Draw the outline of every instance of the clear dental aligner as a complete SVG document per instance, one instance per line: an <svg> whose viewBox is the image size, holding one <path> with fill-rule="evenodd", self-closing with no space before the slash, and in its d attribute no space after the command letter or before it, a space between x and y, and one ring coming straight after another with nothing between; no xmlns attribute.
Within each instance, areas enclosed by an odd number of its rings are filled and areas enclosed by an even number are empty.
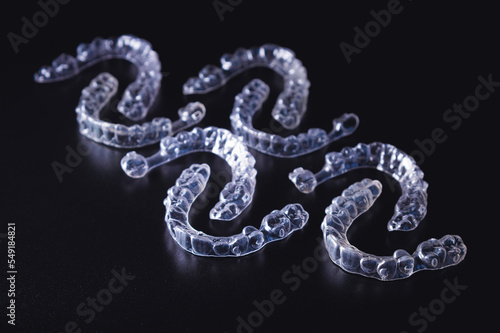
<svg viewBox="0 0 500 333"><path fill-rule="evenodd" d="M311 128L306 133L302 133L285 137L275 134L271 134L255 129L252 123L252 119L256 112L259 110L269 94L269 86L259 79L255 79L245 86L240 94L236 95L231 116L230 117L233 130L237 135L242 137L247 146L266 154L278 157L289 158L298 156L310 153L323 147L330 143L354 132L358 126L359 120L355 114L344 114L340 117L333 120L333 128L328 134L325 130L317 128Z"/></svg>
<svg viewBox="0 0 500 333"><path fill-rule="evenodd" d="M256 162L254 158L240 139L228 130L215 127L200 128L196 127L189 132L183 131L179 133L174 137L166 137L161 140L160 149L157 153L147 158L133 151L126 154L121 161L121 166L127 175L134 178L142 177L153 168L194 152L211 152L223 158L229 165L232 171L232 181L226 184L220 194L219 201L210 212L210 218L216 220L231 220L238 216L252 201L255 188L257 171L254 167Z"/></svg>
<svg viewBox="0 0 500 333"><path fill-rule="evenodd" d="M198 102L192 102L179 109L178 112L180 119L173 122L170 119L162 117L153 118L151 122L145 122L141 125L135 124L131 126L112 123L99 119L100 112L116 92L118 86L118 82L110 73L101 73L96 78L91 81L90 85L82 90L82 94L79 102L76 108L77 120L80 132L87 137L97 142L120 148L134 148L152 144L158 142L163 138L179 131L199 122L204 116L206 111L204 105Z"/></svg>
<svg viewBox="0 0 500 333"><path fill-rule="evenodd" d="M257 251L270 242L281 240L287 237L293 232L302 228L307 222L309 215L300 204L290 204L279 210L274 210L263 218L259 229L252 226L245 226L240 233L226 237L215 237L194 229L189 222L189 211L193 203L206 186L210 173L210 167L206 164L193 164L182 172L175 185L168 190L168 195L164 201L166 212L165 219L169 233L184 250L199 256L232 257L245 255Z"/></svg>
<svg viewBox="0 0 500 333"><path fill-rule="evenodd" d="M116 38L109 38L105 39L98 37L88 44L82 43L78 45L76 58L68 54L62 54L53 61L51 66L43 66L34 76L35 82L44 83L65 80L78 74L84 69L98 62L108 59L124 59L129 61L137 67L138 72L136 80L126 88L122 99L117 106L118 110L128 118L135 121L143 119L154 102L160 88L162 76L161 71L161 65L158 55L152 48L148 41L131 35L123 35Z"/></svg>
<svg viewBox="0 0 500 333"><path fill-rule="evenodd" d="M327 250L332 261L346 271L381 280L387 281L407 278L417 271L442 269L460 263L465 257L467 249L461 238L456 235L447 235L439 239L432 238L419 244L415 252L411 255L403 249L396 250L392 256L378 256L361 251L349 243L346 235L349 227L356 218L369 209L382 192L382 184L376 180L364 179L363 181L355 183L343 191L342 195L333 199L332 204L325 209L326 214L321 226Z"/></svg>
<svg viewBox="0 0 500 333"><path fill-rule="evenodd" d="M325 155L326 163L320 171L314 174L309 170L298 168L289 174L289 178L302 193L311 193L318 184L354 169L366 167L374 168L390 175L399 182L402 193L395 207L393 215L387 226L389 231L407 231L415 229L427 213L427 192L428 184L423 179L424 174L418 166L413 158L393 145L377 142L368 144L360 143L354 147L347 147L338 152L331 152Z"/></svg>
<svg viewBox="0 0 500 333"><path fill-rule="evenodd" d="M307 71L300 60L296 58L292 50L272 44L265 44L261 46L248 49L240 48L236 50L234 54L224 54L220 59L221 67L210 65L205 66L199 73L197 77L192 77L187 80L183 87L184 94L199 94L206 93L225 85L230 78L250 68L259 66L271 69L283 77L284 83L284 89L280 94L276 102L272 111L272 115L285 129L293 129L298 126L306 110L310 83L307 78Z"/></svg>
<svg viewBox="0 0 500 333"><path fill-rule="evenodd" d="M125 59L136 65L138 72L137 79L127 87L117 107L120 112L130 119L137 120L144 118L155 100L159 90L162 76L160 71L161 67L157 53L151 49L149 42L133 36L125 35L117 38L103 39L99 37L94 39L90 44L80 44L77 49L77 58L63 53L53 61L51 66L43 66L34 76L35 82L44 83L60 81L70 78L78 74L84 69L102 60L118 58ZM190 103L178 111L180 119L173 122L169 118L159 117L154 119L150 122L129 126L107 122L99 119L99 113L116 93L118 86L118 81L110 73L101 73L83 90L76 110L80 131L84 135L95 141L120 148L133 148L152 144L167 136L198 123L205 116L205 107L199 102Z"/></svg>

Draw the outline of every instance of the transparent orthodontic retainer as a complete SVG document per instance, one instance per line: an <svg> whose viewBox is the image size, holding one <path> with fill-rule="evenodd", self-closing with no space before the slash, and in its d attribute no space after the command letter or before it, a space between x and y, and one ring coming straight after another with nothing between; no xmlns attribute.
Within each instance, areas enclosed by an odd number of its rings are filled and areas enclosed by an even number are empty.
<svg viewBox="0 0 500 333"><path fill-rule="evenodd" d="M419 244L412 255L402 249L395 250L392 256L379 256L361 251L350 243L347 238L347 231L356 218L369 209L382 192L382 185L378 180L365 179L353 184L343 191L341 196L334 198L331 204L325 210L326 214L321 225L325 245L331 260L345 271L384 281L388 281L408 278L416 272L423 270L436 270L459 264L465 257L467 249L460 236L454 235L446 235L439 239L432 238Z"/></svg>
<svg viewBox="0 0 500 333"><path fill-rule="evenodd" d="M162 77L161 66L158 55L152 48L148 41L131 35L123 35L116 38L95 38L91 43L78 45L76 58L67 54L62 54L55 59L50 66L44 66L34 74L34 80L39 83L49 83L65 80L77 75L83 70L101 61L109 59L124 59L129 61L137 67L138 73L136 79L127 86L121 99L117 105L117 110L130 120L137 121L144 119L155 101L159 91ZM91 81L89 85L83 89L76 111L80 132L85 136L94 141L119 148L133 148L149 145L160 141L163 137L171 135L200 122L206 114L204 104L197 102L190 103L178 110L179 119L173 122L169 118L158 117L149 122L127 126L123 124L117 124L102 120L99 116L100 112L116 93L118 88L118 80L109 73L101 73Z"/></svg>
<svg viewBox="0 0 500 333"><path fill-rule="evenodd" d="M191 152L209 151L223 157L232 168L233 180L221 191L220 200L210 212L211 219L231 220L238 216L251 202L255 188L255 160L241 142L263 153L278 157L295 157L317 150L342 137L350 134L357 128L359 120L355 114L345 114L334 120L331 133L314 127L305 133L285 137L256 130L252 124L252 119L269 95L269 87L259 79L254 79L236 96L230 119L236 137L227 130L211 127L203 129L196 128L189 132L181 131L201 121L206 112L204 105L198 102L190 103L179 110L179 120L173 122L167 118L160 117L139 125L126 126L99 120L99 113L117 92L118 82L110 73L101 73L83 90L76 111L80 132L94 141L121 148L131 148L145 146L162 140L159 152L147 158L130 151L122 160L121 166L128 175L135 178L141 177L155 167ZM332 261L347 271L386 281L406 278L419 270L439 269L458 264L464 259L467 250L460 236L447 235L438 240L433 238L421 243L412 255L403 250L396 250L392 256L377 256L360 251L348 242L346 234L354 219L370 208L381 192L381 183L366 179L350 186L328 206L321 226L326 246ZM290 204L265 216L259 229L252 226L245 226L241 233L226 237L211 236L192 228L188 220L189 208L205 187L211 170L207 164L194 164L181 174L165 200L167 226L170 234L183 249L199 256L239 256L255 252L270 242L285 238L306 224L309 216L300 204ZM310 193L319 184L328 179L360 167L372 167L389 174L399 182L403 193L396 206L394 215L388 224L389 231L399 230L408 231L416 228L427 212L427 184L423 179L423 174L412 158L392 145L375 142L326 154L324 167L316 174L302 168L295 169L289 177L301 192ZM124 35L117 38L95 38L91 43L78 45L76 58L63 53L53 61L51 66L43 66L34 76L35 82L46 83L69 79L95 63L108 59L125 59L136 65L138 72L136 79L126 89L117 107L118 111L131 120L138 121L145 117L157 98L162 76L158 55L147 41L130 35ZM206 93L225 85L229 79L247 69L258 66L267 67L284 77L284 88L272 111L272 117L287 129L296 129L306 111L310 85L306 69L291 50L272 44L265 44L259 47L248 49L239 48L234 54L226 54L221 57L221 68L210 65L203 68L197 77L188 79L183 88L184 94Z"/></svg>
<svg viewBox="0 0 500 333"><path fill-rule="evenodd" d="M210 152L224 159L232 169L232 181L226 184L221 192L219 201L210 213L210 218L225 221L234 219L251 203L255 189L257 171L254 167L256 162L254 158L240 139L228 130L215 127L200 128L196 127L190 131L183 131L172 137L162 138L160 145L160 150L147 158L133 151L126 154L121 161L121 167L127 175L133 178L142 178L150 171L159 166L170 162L182 156L197 152Z"/></svg>
<svg viewBox="0 0 500 333"><path fill-rule="evenodd" d="M419 244L415 252L411 255L403 249L396 250L392 256L378 256L361 251L349 243L347 236L348 229L357 217L368 210L381 193L383 185L377 180L365 179L352 185L343 191L342 195L333 199L331 204L325 210L326 215L321 225L326 247L332 261L346 271L385 281L407 278L417 271L441 269L457 264L464 259L467 249L461 238L455 235L447 235L438 240L433 238ZM339 152L326 153L324 167L316 174L299 167L289 174L289 178L302 193L310 193L322 182L357 168L374 168L388 174L400 183L402 194L395 207L393 216L387 224L388 231L410 231L415 229L427 213L427 184L423 179L424 175L413 158L394 146L378 142L367 144L361 143L353 147L345 147Z"/></svg>
<svg viewBox="0 0 500 333"><path fill-rule="evenodd" d="M169 233L184 250L199 256L226 257L233 257L246 255L259 250L270 242L281 240L287 237L295 231L303 228L308 219L309 215L300 204L288 204L280 210L274 210L263 218L259 229L249 225L244 227L240 233L225 237L216 237L194 229L189 222L189 211L193 203L204 188L208 180L210 172L209 166L205 164L194 164L184 170L173 187L168 190L168 195L163 202L166 208L165 219Z"/></svg>
<svg viewBox="0 0 500 333"><path fill-rule="evenodd" d="M164 202L166 209L165 219L170 234L183 249L196 255L222 257L240 256L255 252L271 242L286 238L293 232L302 228L307 222L309 215L300 204L290 204L279 210L275 210L265 216L259 229L252 226L245 226L240 233L226 237L218 237L209 235L193 228L189 222L188 216L191 206L204 189L210 175L210 167L206 164L194 164L183 171L173 187L168 190L168 195ZM180 132L174 137L165 137L161 142L159 152L147 158L134 152L130 152L121 160L121 165L126 174L134 178L139 178L144 176L152 169L184 155L196 152L211 152L223 158L229 165L232 171L232 181L227 184L221 192L219 201L210 212L210 219L226 221L235 219L252 201L256 183L255 159L246 148L241 139L228 130L215 127L195 128L188 132Z"/></svg>
<svg viewBox="0 0 500 333"><path fill-rule="evenodd" d="M300 60L296 58L294 52L287 48L272 44L265 44L259 47L254 47L249 49L239 48L232 54L225 54L220 58L221 66L207 65L199 72L198 77L190 77L183 87L183 91L186 95L207 93L223 86L234 76L254 67L266 67L273 70L283 78L284 84L284 89L279 95L271 113L272 117L286 129L294 129L298 127L307 109L310 83L307 78L307 71ZM312 128L306 132L285 137L278 134L271 134L255 129L252 124L252 119L269 95L269 88L262 80L254 79L244 87L241 93L236 96L230 120L233 130L237 135L242 137L246 145L263 153L277 157L290 158L310 153L323 147L330 143L354 132L358 126L359 120L355 114L349 113L333 120L333 128L328 134L324 129Z"/></svg>

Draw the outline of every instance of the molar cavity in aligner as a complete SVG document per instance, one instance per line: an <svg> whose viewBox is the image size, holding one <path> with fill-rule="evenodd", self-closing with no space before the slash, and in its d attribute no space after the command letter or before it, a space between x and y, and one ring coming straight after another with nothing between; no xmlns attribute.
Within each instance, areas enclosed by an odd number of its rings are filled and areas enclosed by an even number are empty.
<svg viewBox="0 0 500 333"><path fill-rule="evenodd" d="M269 155L285 158L290 158L307 154L322 148L330 143L354 132L358 126L359 120L355 114L344 114L340 117L333 120L332 124L333 129L328 133L325 130L317 128L311 128L305 133L283 137L277 134L271 134L257 130L253 127L252 120L254 114L261 108L269 93L269 87L262 81L258 79L254 79L244 87L241 93L236 96L232 113L230 117L233 131L244 139L247 146Z"/></svg>
<svg viewBox="0 0 500 333"><path fill-rule="evenodd" d="M144 118L156 98L160 87L162 75L161 72L161 65L158 55L152 48L149 42L143 39L129 35L124 35L117 38L113 38L103 39L98 37L88 44L80 44L77 48L77 54L76 58L66 54L62 54L55 59L50 66L45 66L34 75L35 81L40 83L53 82L67 79L77 75L86 68L96 63L107 59L118 58L127 60L134 64L138 70L138 74L135 81L126 88L122 99L117 106L119 112L123 113L128 118L136 121Z"/></svg>
<svg viewBox="0 0 500 333"><path fill-rule="evenodd" d="M289 204L280 210L275 210L264 217L259 228L252 226L245 226L241 232L227 237L212 236L195 229L189 224L189 210L196 198L204 189L209 177L210 169L207 164L194 164L184 170L174 186L167 191L168 195L164 202L166 209L165 219L169 233L184 250L199 256L228 257L236 257L246 255L259 250L270 242L277 241L285 238L295 231L304 227L308 221L309 215L300 204ZM194 182L197 186L189 186Z"/></svg>
<svg viewBox="0 0 500 333"><path fill-rule="evenodd" d="M155 154L147 158L133 151L128 153L122 158L121 166L127 175L133 178L141 178L154 168L190 153L197 152L211 152L226 160L232 171L232 180L221 190L220 199L210 212L210 219L227 221L235 218L251 203L255 189L257 171L254 167L256 162L240 139L228 130L214 127L203 128L195 128L189 132L181 131L174 137L165 137L160 144L160 150Z"/></svg>
<svg viewBox="0 0 500 333"><path fill-rule="evenodd" d="M325 155L325 164L321 170L315 174L302 168L298 168L289 173L289 178L302 193L311 193L318 184L354 169L368 167L382 171L390 175L399 182L402 193L395 207L393 216L388 223L388 231L396 230L407 231L415 229L427 213L427 189L428 185L423 179L423 173L411 156L391 145L378 142L368 144L360 143L354 147L345 147L339 152L331 152Z"/></svg>
<svg viewBox="0 0 500 333"><path fill-rule="evenodd" d="M197 77L192 77L184 84L183 89L184 94L197 94L206 93L225 85L229 79L245 70L257 66L269 67L284 78L284 90L280 93L271 113L273 118L286 129L294 129L298 127L307 109L310 83L307 78L307 71L300 60L296 58L294 52L286 48L271 44L265 44L259 47L248 49L241 48L236 50L234 54L224 54L221 58L221 67L210 65L205 66L199 73ZM233 131L243 138L247 145L263 153L278 157L294 157L306 154L319 149L330 143L354 132L358 126L359 120L355 114L345 114L333 121L333 129L328 133L321 129L311 129L306 133L284 137L276 134L272 135L254 129L252 123L252 117L259 110L269 94L269 88L262 80L255 79L245 86L240 94L236 95L231 118Z"/></svg>
<svg viewBox="0 0 500 333"><path fill-rule="evenodd" d="M125 35L118 37L105 39L98 37L88 44L80 44L77 48L77 58L63 53L55 59L50 66L43 66L34 76L34 80L39 83L47 83L65 80L77 75L86 68L98 62L109 59L124 59L131 62L137 67L138 73L136 78L125 90L121 100L117 103L117 110L131 120L136 121L143 119L156 100L160 87L162 78L160 61L158 55L146 40L130 35ZM162 138L198 123L205 116L205 108L200 102L190 103L179 110L180 119L173 122L167 118L156 118L152 121L130 127L119 124L113 124L99 119L99 113L117 91L118 82L110 73L100 73L83 91L76 110L80 131L84 135L97 142L120 148L134 148L156 143Z"/></svg>
<svg viewBox="0 0 500 333"><path fill-rule="evenodd" d="M284 127L288 129L293 129L298 126L306 110L310 84L307 78L307 72L301 61L295 58L294 52L286 48L271 44L265 44L259 47L249 49L249 50L241 48L236 50L234 54L225 54L220 58L221 68L213 65L208 65L202 68L197 77L192 77L187 80L183 87L184 94L200 94L209 92L226 84L229 79L238 74L250 68L258 66L270 68L283 77L284 81L284 91L280 94L272 112L272 116Z"/></svg>
<svg viewBox="0 0 500 333"><path fill-rule="evenodd" d="M368 277L386 281L408 278L414 273L421 270L432 270L441 269L458 264L464 259L467 249L461 238L455 235L447 235L439 239L432 238L419 244L416 250L412 255L401 249L395 251L392 256L378 256L361 251L349 243L347 236L348 229L355 219L370 208L381 193L382 187L381 183L376 180L365 179L348 187L341 196L333 199L332 204L325 209L326 215L321 225L325 244L331 260L347 272L358 274ZM346 219L345 211L350 211L352 215Z"/></svg>

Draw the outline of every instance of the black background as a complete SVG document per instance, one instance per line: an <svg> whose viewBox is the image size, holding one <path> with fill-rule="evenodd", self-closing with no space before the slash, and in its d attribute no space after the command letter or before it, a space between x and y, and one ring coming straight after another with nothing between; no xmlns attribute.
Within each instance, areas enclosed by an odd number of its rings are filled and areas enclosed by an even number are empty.
<svg viewBox="0 0 500 333"><path fill-rule="evenodd" d="M497 11L490 5L451 2L401 1L402 11L348 64L339 47L340 42L353 43L355 25L363 28L372 18L369 11L386 9L387 1L345 2L242 1L220 20L211 1L191 1L115 3L74 0L59 7L59 12L15 53L6 36L10 32L21 33L23 15L30 19L41 7L34 1L3 4L2 17L1 162L1 233L7 233L7 223L16 222L16 329L20 332L62 332L71 320L84 332L237 332L238 316L246 320L257 309L253 302L267 300L274 289L282 291L285 298L254 332L283 332L293 330L416 332L422 325L412 326L408 317L433 303L435 307L448 279L468 287L426 327L425 332L451 332L473 325L477 331L496 328L491 325L497 297L495 241L486 240L498 222L495 165L497 133L494 128L500 92L492 93L456 130L442 119L445 111L474 93L480 75L500 81ZM269 113L282 86L282 79L269 69L254 69L238 76L225 87L207 95L183 97L182 84L208 63L219 64L219 57L240 47L251 47L270 42L290 48L306 66L311 83L308 112L296 134L314 126L330 130L331 120L345 112L355 112L361 119L357 132L315 153L294 159L278 159L252 151L257 159L257 187L253 202L243 215L228 224L208 221L208 212L218 198L211 198L209 206L190 217L194 226L211 234L228 235L250 224L258 227L263 216L292 202L300 202L311 215L307 227L281 242L270 244L257 253L239 258L202 258L183 251L165 230L163 198L183 169L194 163L210 163L212 175L230 170L223 160L211 154L194 154L179 159L137 180L126 177L118 164L127 151L93 143L78 133L74 110L81 91L97 73L107 70L119 79L121 89L134 80L136 69L124 60L104 61L67 81L43 85L34 83L32 73L61 53L75 54L76 46L97 37L119 36L128 32L150 41L161 59L164 75L159 99L147 119L161 115L177 119L176 109L195 99L205 103L208 113L200 126L229 127L229 116L234 96L253 77L261 78L271 85L272 95L253 123L260 129L275 125ZM420 241L449 234L461 235L469 251L463 263L441 271L424 271L402 281L382 282L347 273L329 261L311 260L321 234L319 226L329 201L352 183L367 177L380 179L385 191L370 211L358 219L349 232L349 241L364 251L386 256L401 247L412 253ZM429 187L429 212L415 232L390 234L385 227L401 192L381 172L360 169L324 183L311 195L300 194L286 176L298 166L317 171L323 165L325 153L363 142L383 141L411 153L418 149L416 141L429 139L434 128L441 128L448 139L419 161ZM108 286L114 268L136 277L88 323L76 311L77 306ZM75 150L80 143L90 148L90 154L59 181L51 165L55 161L65 164L66 145ZM304 262L317 262L311 273L296 286L282 276L294 266ZM2 325L12 330L5 315L7 284L1 279ZM6 272L7 239L1 238L1 249L2 277ZM137 151L148 156L159 148L155 145ZM118 114L110 110L104 117L120 122ZM219 186L214 178L210 186Z"/></svg>

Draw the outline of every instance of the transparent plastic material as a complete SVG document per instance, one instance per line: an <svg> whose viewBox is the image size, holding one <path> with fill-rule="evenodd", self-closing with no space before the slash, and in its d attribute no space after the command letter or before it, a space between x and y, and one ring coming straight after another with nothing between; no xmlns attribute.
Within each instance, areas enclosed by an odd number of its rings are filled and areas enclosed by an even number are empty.
<svg viewBox="0 0 500 333"><path fill-rule="evenodd" d="M160 144L160 150L155 154L147 158L133 151L126 154L121 161L121 166L127 175L134 178L140 178L154 168L188 154L195 152L211 152L223 158L229 165L232 171L232 181L226 184L221 192L219 201L210 212L210 218L216 220L231 220L238 216L252 201L255 188L257 171L254 167L256 161L241 140L228 130L216 127L196 128L188 132L182 131L174 137L165 137Z"/></svg>
<svg viewBox="0 0 500 333"><path fill-rule="evenodd" d="M108 59L124 59L129 61L137 67L138 73L136 79L126 88L122 97L117 106L118 111L131 120L136 121L143 119L155 101L159 91L162 77L161 66L158 55L151 47L150 43L143 39L129 35L124 35L117 38L104 39L99 37L95 38L91 43L78 45L76 58L67 54L62 54L53 61L51 66L44 66L34 74L34 80L39 83L47 83L65 80L77 75L86 68L98 62ZM180 119L173 122L167 118L159 117L139 125L126 126L122 124L116 124L105 121L99 119L99 114L104 107L116 93L118 88L118 81L110 73L101 73L91 81L90 85L83 89L76 111L80 132L94 141L121 148L130 148L143 146L155 143L162 138L198 123L205 116L205 107L199 102L190 103L178 111Z"/></svg>
<svg viewBox="0 0 500 333"><path fill-rule="evenodd" d="M92 80L89 86L83 89L81 98L76 108L77 119L80 133L89 138L97 142L120 148L134 148L152 144L157 142L163 138L195 124L199 122L204 116L206 112L204 105L198 102L193 102L178 110L179 119L172 123L170 119L161 117L153 118L151 122L145 122L140 125L136 124L131 126L127 126L122 124L115 124L99 119L100 112L110 99L116 92L118 85L117 81L110 73L102 73Z"/></svg>
<svg viewBox="0 0 500 333"><path fill-rule="evenodd" d="M348 229L356 218L368 210L380 195L383 187L380 182L376 180L364 179L363 181L355 183L342 192L342 195L333 199L332 204L325 209L326 214L321 225L325 244L331 260L347 272L359 274L368 277L386 281L408 278L414 273L421 270L432 270L441 269L458 264L464 259L467 249L461 238L455 235L447 235L439 239L432 238L419 244L414 253L410 255L407 251L400 249L396 250L392 256L379 256L363 252L350 244L347 238Z"/></svg>
<svg viewBox="0 0 500 333"><path fill-rule="evenodd" d="M164 201L166 212L165 220L170 234L183 249L196 255L203 256L226 257L242 256L257 251L270 242L281 240L285 238L295 231L303 228L308 220L309 215L300 204L290 204L279 210L274 210L263 218L259 229L249 225L244 227L240 233L231 236L223 237L212 236L193 228L188 221L189 210L199 194L204 190L210 174L210 167L206 164L194 164L184 170L173 187L168 190L168 195Z"/></svg>
<svg viewBox="0 0 500 333"><path fill-rule="evenodd" d="M33 76L36 82L42 83L58 81L67 79L77 75L84 69L98 62L108 59L118 58L127 60L134 64L137 68L138 72L136 80L129 85L125 90L122 100L118 104L117 109L128 118L132 120L139 120L145 117L149 108L153 103L159 91L162 76L161 71L161 65L158 55L152 48L150 43L146 40L129 35L124 35L117 38L111 38L105 39L98 37L88 44L83 43L78 45L76 58L68 54L62 54L53 61L51 66L44 66Z"/></svg>
<svg viewBox="0 0 500 333"><path fill-rule="evenodd" d="M296 58L294 53L289 49L272 44L266 44L259 47L248 49L239 48L234 54L226 54L221 57L221 68L209 64L200 71L198 77L192 77L184 85L183 90L184 94L193 94L206 93L222 86L233 76L251 67L261 66L270 68L283 77L285 87L278 97L271 114L285 129L293 129L297 128L306 110L310 84L307 78L307 72L301 61ZM344 114L333 121L333 128L328 134L324 129L314 128L310 129L305 133L283 137L277 134L271 134L255 129L252 124L252 119L269 95L269 88L262 80L254 79L244 87L241 93L236 96L231 116L231 122L233 131L243 138L244 142L250 147L266 154L278 157L294 157L310 153L342 137L350 134L356 130L360 119L354 114Z"/></svg>
<svg viewBox="0 0 500 333"><path fill-rule="evenodd" d="M392 145L378 142L368 144L360 143L354 147L345 147L339 152L331 152L325 155L326 163L320 171L314 174L309 170L298 168L289 174L289 178L302 193L311 193L318 184L354 169L367 167L376 169L385 172L398 181L401 188L402 194L395 207L393 216L387 226L389 231L399 230L406 231L415 229L427 213L427 192L428 184L423 179L424 174L411 156Z"/></svg>
<svg viewBox="0 0 500 333"><path fill-rule="evenodd" d="M240 215L252 202L256 184L255 159L248 150L247 146L270 156L292 158L312 152L355 131L359 123L358 116L350 113L333 120L331 132L313 127L306 132L285 137L260 131L253 127L252 120L269 96L269 86L259 79L251 80L235 98L230 119L234 133L217 127L195 128L188 132L183 130L200 122L206 114L205 106L198 102L190 103L178 110L179 119L173 122L169 118L158 117L149 122L127 126L100 120L100 113L118 91L118 80L109 73L101 73L83 90L75 111L80 132L94 141L120 148L140 147L161 141L159 152L146 158L132 150L121 159L121 167L131 178L140 178L156 167L193 152L211 152L223 158L231 167L232 179L221 191L219 201L210 211L210 219L228 221ZM396 250L392 256L378 256L361 251L349 243L347 236L348 229L355 219L370 208L382 192L382 184L375 180L366 179L350 186L325 209L326 215L321 225L327 250L332 261L346 271L385 281L407 278L417 271L441 269L460 263L468 251L460 236L447 235L439 239L432 238L419 244L412 255L402 249ZM229 257L245 255L257 251L269 243L284 239L307 224L309 215L299 203L289 204L280 210L274 210L263 218L259 228L249 225L244 227L240 233L225 237L213 236L194 229L189 222L189 211L197 197L204 191L210 175L210 167L206 164L193 164L182 172L164 200L166 211L165 219L169 233L184 250L200 256ZM326 153L324 167L316 174L299 167L289 174L289 178L302 193L310 193L322 182L357 168L370 167L387 173L399 182L402 192L387 227L389 231L409 231L415 229L427 213L427 184L423 179L423 174L413 158L390 144L375 142L343 148L340 152ZM34 80L39 83L57 82L76 76L83 70L101 61L109 59L124 59L137 66L137 77L126 88L116 109L131 121L142 121L155 102L160 89L162 77L159 57L148 41L131 35L107 38L98 37L88 44L78 44L75 57L63 53L34 74ZM225 54L220 58L221 66L207 65L194 77L189 78L182 88L185 95L206 93L223 86L234 76L250 68L258 66L270 68L283 77L284 87L272 110L272 117L286 129L292 130L298 127L306 111L310 85L305 67L290 49L271 44L248 49L239 48L232 54Z"/></svg>
<svg viewBox="0 0 500 333"><path fill-rule="evenodd" d="M272 111L273 118L281 124L284 128L293 129L298 126L306 110L310 83L307 78L307 71L300 60L296 58L294 52L289 49L272 44L265 44L261 46L248 49L240 48L236 50L234 54L224 54L220 59L221 67L210 65L204 66L197 76L189 78L183 87L184 94L197 94L206 93L225 85L230 78L250 68L259 66L271 69L283 77L284 83L284 90L280 94L276 102Z"/></svg>
<svg viewBox="0 0 500 333"><path fill-rule="evenodd" d="M271 134L255 129L252 124L252 119L255 113L259 110L269 94L269 87L262 81L258 79L254 79L244 87L241 93L236 95L232 113L230 117L233 130L237 135L241 136L247 145L252 148L263 153L274 156L290 158L310 153L323 147L330 143L354 132L357 127L359 122L358 117L354 114L344 114L340 117L333 120L333 128L328 134L325 130L317 128L311 128L306 133L302 133L285 137L275 134Z"/></svg>

